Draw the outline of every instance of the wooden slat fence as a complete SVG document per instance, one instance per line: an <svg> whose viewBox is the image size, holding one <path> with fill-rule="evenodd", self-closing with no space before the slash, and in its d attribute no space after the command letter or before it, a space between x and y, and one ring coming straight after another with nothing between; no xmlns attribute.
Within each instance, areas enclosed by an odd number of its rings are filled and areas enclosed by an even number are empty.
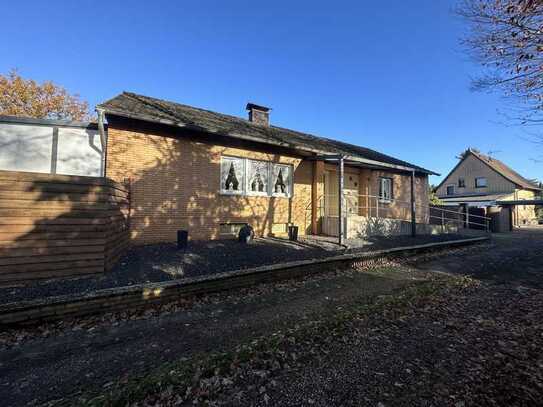
<svg viewBox="0 0 543 407"><path fill-rule="evenodd" d="M129 223L130 201L129 187L105 178L55 175L4 171L0 171L0 284L3 285L38 280L72 277L90 274L102 273L111 269L129 246Z"/></svg>

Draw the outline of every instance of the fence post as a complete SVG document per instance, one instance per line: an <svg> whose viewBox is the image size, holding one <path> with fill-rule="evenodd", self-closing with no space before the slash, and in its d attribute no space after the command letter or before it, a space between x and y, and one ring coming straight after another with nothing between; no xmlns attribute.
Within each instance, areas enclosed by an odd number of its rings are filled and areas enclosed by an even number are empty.
<svg viewBox="0 0 543 407"><path fill-rule="evenodd" d="M445 233L444 222L444 211L442 207L441 210L441 215L442 227L442 231L443 235Z"/></svg>

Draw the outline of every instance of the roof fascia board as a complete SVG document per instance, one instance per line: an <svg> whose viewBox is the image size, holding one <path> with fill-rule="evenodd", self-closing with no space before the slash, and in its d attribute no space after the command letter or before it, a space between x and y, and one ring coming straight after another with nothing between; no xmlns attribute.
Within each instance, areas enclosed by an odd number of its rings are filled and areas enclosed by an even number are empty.
<svg viewBox="0 0 543 407"><path fill-rule="evenodd" d="M505 200L497 200L496 203L502 206L517 205L543 205L543 200L541 199L536 199L534 200L513 200L509 201Z"/></svg>
<svg viewBox="0 0 543 407"><path fill-rule="evenodd" d="M68 121L69 120L42 119L35 118L14 116L0 115L0 123L20 124L25 125L44 125L62 127L84 128L95 127L98 125L92 122Z"/></svg>

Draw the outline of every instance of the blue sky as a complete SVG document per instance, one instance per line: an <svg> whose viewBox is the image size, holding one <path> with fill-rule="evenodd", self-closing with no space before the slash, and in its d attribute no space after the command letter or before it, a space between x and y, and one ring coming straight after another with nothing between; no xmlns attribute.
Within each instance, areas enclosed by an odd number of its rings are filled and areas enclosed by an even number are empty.
<svg viewBox="0 0 543 407"><path fill-rule="evenodd" d="M456 1L434 0L374 2L286 1L263 2L247 1L94 1L18 1L2 8L0 73L16 66L22 75L39 80L50 79L81 95L93 106L124 90L131 91L244 117L246 101L272 106L272 124L334 138L372 148L445 174L455 165L457 154L469 146L478 147L482 152L501 151L493 154L526 176L543 178L543 165L528 160L543 156L543 150L524 140L526 136L520 128L504 126L501 113L506 106L500 95L470 92L470 80L479 70L461 51L458 40L467 27L451 13Z"/></svg>

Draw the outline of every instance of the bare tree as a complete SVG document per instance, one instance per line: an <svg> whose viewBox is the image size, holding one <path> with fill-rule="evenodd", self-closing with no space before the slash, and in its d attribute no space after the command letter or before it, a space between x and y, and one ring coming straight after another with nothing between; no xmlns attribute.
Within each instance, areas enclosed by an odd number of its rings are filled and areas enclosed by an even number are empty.
<svg viewBox="0 0 543 407"><path fill-rule="evenodd" d="M9 115L41 118L75 120L90 120L88 103L80 99L79 94L71 95L62 87L57 85L50 81L46 81L40 84L31 79L26 79L20 76L16 70L12 70L5 76L0 74L0 115Z"/></svg>
<svg viewBox="0 0 543 407"><path fill-rule="evenodd" d="M486 68L484 74L473 82L474 89L500 90L507 96L520 99L519 110L509 117L524 125L543 125L543 0L462 0L456 12L470 23L470 32L463 41L472 57Z"/></svg>

